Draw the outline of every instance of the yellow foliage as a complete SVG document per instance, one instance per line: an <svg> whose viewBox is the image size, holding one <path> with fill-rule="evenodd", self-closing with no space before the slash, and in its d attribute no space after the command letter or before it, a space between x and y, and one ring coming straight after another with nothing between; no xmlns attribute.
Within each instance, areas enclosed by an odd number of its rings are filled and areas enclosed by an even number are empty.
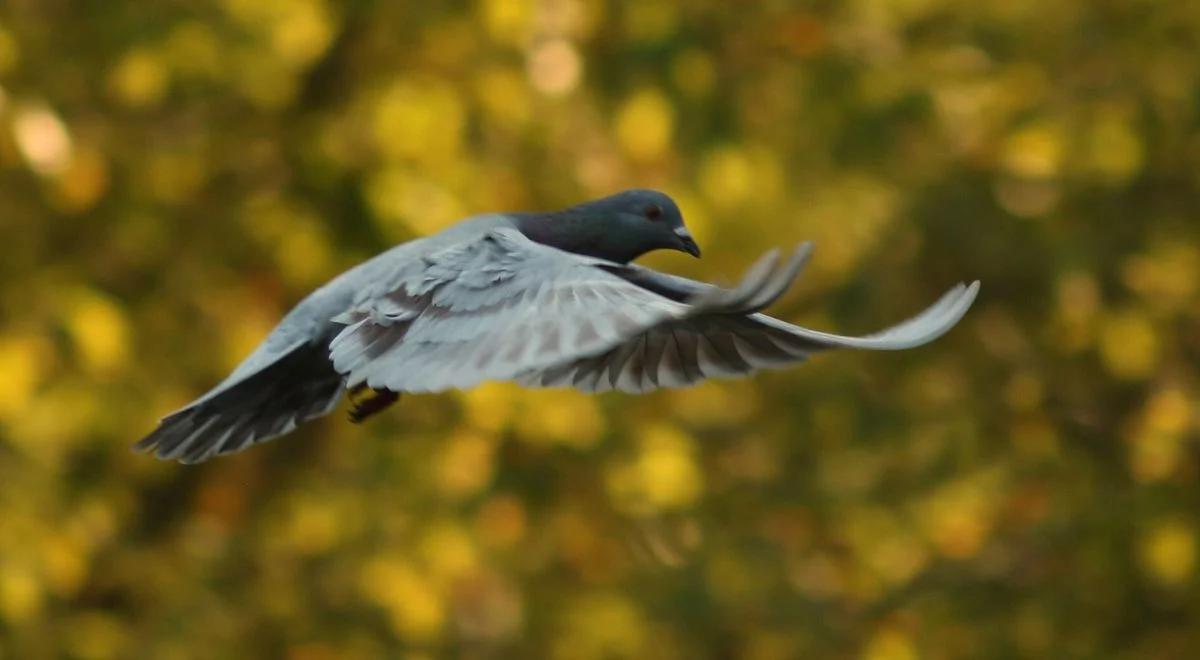
<svg viewBox="0 0 1200 660"><path fill-rule="evenodd" d="M16 416L24 410L31 400L37 387L50 367L53 356L51 344L42 337L34 335L0 335L0 374L4 375L0 380L0 420L8 419Z"/></svg>
<svg viewBox="0 0 1200 660"><path fill-rule="evenodd" d="M532 442L564 445L578 449L584 449L594 446L601 438L605 429L605 422L597 407L595 399L577 391L564 389L554 389L522 393L515 418L516 426L522 437Z"/></svg>
<svg viewBox="0 0 1200 660"><path fill-rule="evenodd" d="M620 108L616 117L615 134L620 145L633 158L639 160L653 160L663 157L668 152L674 128L674 110L663 95L653 90L642 90L630 97Z"/></svg>
<svg viewBox="0 0 1200 660"><path fill-rule="evenodd" d="M272 26L270 31L272 47L280 58L290 66L301 66L306 65L321 55L329 45L334 35L334 28L327 10L320 0L294 0L286 4L287 10L283 12Z"/></svg>
<svg viewBox="0 0 1200 660"><path fill-rule="evenodd" d="M1133 310L1125 310L1105 317L1101 326L1099 350L1101 358L1111 374L1119 378L1132 380L1148 378L1158 366L1161 349L1156 329L1149 318L1143 313Z"/></svg>
<svg viewBox="0 0 1200 660"><path fill-rule="evenodd" d="M369 597L387 611L391 625L397 634L414 641L428 641L439 636L446 617L443 603L438 593L427 577L407 563L400 560L379 557L364 564L360 578L360 588Z"/></svg>
<svg viewBox="0 0 1200 660"><path fill-rule="evenodd" d="M1040 657L1183 657L1200 643L1196 594L1200 400L1200 239L1196 96L1200 67L1186 36L1200 33L1200 15L1186 2L1098 3L1081 0L857 0L851 3L516 0L428 3L249 0L77 3L24 1L0 12L0 552L0 654L6 658L377 657L797 658ZM344 409L246 453L187 468L128 451L159 417L204 393L257 346L293 304L344 267L477 212L555 209L630 186L662 189L676 200L705 258L660 251L641 264L725 284L768 248L812 240L817 248L805 276L768 313L823 330L865 334L915 312L956 280L982 279L980 299L961 324L931 345L895 353L816 351L799 367L638 396L486 385L466 392L410 395L363 425L346 424Z"/></svg>
<svg viewBox="0 0 1200 660"><path fill-rule="evenodd" d="M455 90L444 82L401 78L385 89L376 105L372 126L374 139L383 157L393 160L410 159L429 164L439 164L454 158L460 147L465 118L461 100Z"/></svg>
<svg viewBox="0 0 1200 660"><path fill-rule="evenodd" d="M634 514L645 514L656 511L681 509L692 505L703 491L703 476L693 456L693 442L681 430L660 424L651 426L640 433L638 450L633 459L613 467L608 474L608 488L619 505Z"/></svg>
<svg viewBox="0 0 1200 660"><path fill-rule="evenodd" d="M911 636L904 631L893 627L887 627L878 631L869 641L862 655L863 660L917 660L920 656L917 651L915 643Z"/></svg>
<svg viewBox="0 0 1200 660"><path fill-rule="evenodd" d="M534 11L533 3L529 0L480 0L482 19L491 37L499 42L509 45L521 45L528 36L530 25Z"/></svg>
<svg viewBox="0 0 1200 660"><path fill-rule="evenodd" d="M0 616L12 625L24 624L40 613L44 597L42 588L29 566L8 562L0 564Z"/></svg>
<svg viewBox="0 0 1200 660"><path fill-rule="evenodd" d="M1179 586L1192 577L1196 563L1196 531L1194 526L1181 520L1169 519L1154 522L1141 536L1139 557L1143 569L1153 581L1168 586Z"/></svg>
<svg viewBox="0 0 1200 660"><path fill-rule="evenodd" d="M1008 170L1017 175L1032 178L1047 178L1056 176L1064 164L1065 138L1062 127L1056 122L1043 120L1021 128L1008 137L1003 154L1003 164Z"/></svg>
<svg viewBox="0 0 1200 660"><path fill-rule="evenodd" d="M422 537L420 543L420 551L429 576L441 585L447 585L464 576L478 565L477 553L474 542L466 530L457 524L447 521L435 523Z"/></svg>
<svg viewBox="0 0 1200 660"><path fill-rule="evenodd" d="M143 48L138 48L125 55L109 72L108 83L111 94L120 102L130 107L141 108L155 105L162 101L167 91L170 80L169 73L160 54Z"/></svg>
<svg viewBox="0 0 1200 660"><path fill-rule="evenodd" d="M101 376L110 376L128 362L131 340L131 333L121 307L101 294L85 290L81 290L70 298L65 321L77 351L77 355L86 371Z"/></svg>
<svg viewBox="0 0 1200 660"><path fill-rule="evenodd" d="M1086 156L1091 169L1101 178L1112 184L1119 184L1127 182L1141 170L1145 156L1141 136L1132 124L1130 114L1110 111L1101 114L1091 127L1087 137Z"/></svg>
<svg viewBox="0 0 1200 660"><path fill-rule="evenodd" d="M644 657L647 632L641 615L629 600L615 593L582 594L563 615L565 621L563 634L554 641L552 657L556 660L585 660L607 658L625 658Z"/></svg>
<svg viewBox="0 0 1200 660"><path fill-rule="evenodd" d="M436 467L436 476L440 489L448 496L453 498L473 495L488 485L492 477L494 469L494 444L491 435L475 432L462 432L445 440Z"/></svg>

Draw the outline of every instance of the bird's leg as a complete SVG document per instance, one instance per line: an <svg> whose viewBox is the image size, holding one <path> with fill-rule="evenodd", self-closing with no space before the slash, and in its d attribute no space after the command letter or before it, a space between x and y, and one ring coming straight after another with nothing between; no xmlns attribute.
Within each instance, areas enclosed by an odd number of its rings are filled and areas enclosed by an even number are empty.
<svg viewBox="0 0 1200 660"><path fill-rule="evenodd" d="M382 411L399 399L399 393L384 389L376 389L368 387L364 382L348 390L351 408L347 415L350 422L358 424L377 413Z"/></svg>

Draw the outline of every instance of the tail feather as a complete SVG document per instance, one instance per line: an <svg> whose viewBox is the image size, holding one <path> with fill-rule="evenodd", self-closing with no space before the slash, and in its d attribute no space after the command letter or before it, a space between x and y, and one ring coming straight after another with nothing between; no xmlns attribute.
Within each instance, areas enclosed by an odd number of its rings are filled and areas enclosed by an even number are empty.
<svg viewBox="0 0 1200 660"><path fill-rule="evenodd" d="M135 445L135 450L154 453L158 458L186 463L198 463L219 455L234 453L289 432L301 423L327 414L336 406L344 390L345 378L334 369L328 357L327 342L317 341L298 345L261 370L164 418L158 428Z"/></svg>

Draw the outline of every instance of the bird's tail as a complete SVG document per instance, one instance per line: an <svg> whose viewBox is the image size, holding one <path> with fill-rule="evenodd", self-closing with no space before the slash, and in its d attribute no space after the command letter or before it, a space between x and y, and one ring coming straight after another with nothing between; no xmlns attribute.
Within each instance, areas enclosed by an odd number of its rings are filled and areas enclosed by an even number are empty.
<svg viewBox="0 0 1200 660"><path fill-rule="evenodd" d="M159 459L171 459L186 463L201 462L218 455L234 453L288 432L304 422L327 414L336 406L344 390L345 378L333 369L325 342L316 341L298 345L268 365L240 381L202 398L162 419L158 428L135 445L136 450L154 453Z"/></svg>

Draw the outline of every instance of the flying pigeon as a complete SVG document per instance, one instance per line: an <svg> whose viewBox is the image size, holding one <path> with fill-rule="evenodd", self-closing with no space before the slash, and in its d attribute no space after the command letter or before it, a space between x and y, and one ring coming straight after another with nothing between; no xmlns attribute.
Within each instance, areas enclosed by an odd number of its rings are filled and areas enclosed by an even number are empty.
<svg viewBox="0 0 1200 660"><path fill-rule="evenodd" d="M135 448L189 464L236 452L292 431L298 425L331 412L348 389L352 405L350 420L359 422L393 403L400 394L469 388L485 381L513 381L529 387L572 387L586 392L619 391L641 393L660 388L689 386L707 378L738 376L800 362L815 352L836 348L898 350L926 344L951 329L973 303L979 284L958 285L919 315L886 330L862 337L846 337L798 327L760 313L785 292L811 254L807 242L783 259L773 250L753 265L735 287L725 288L659 272L629 262L657 248L701 254L672 199L659 191L631 190L555 212L487 214L469 218L435 235L403 243L343 273L302 300L224 381L195 401L167 416Z"/></svg>

